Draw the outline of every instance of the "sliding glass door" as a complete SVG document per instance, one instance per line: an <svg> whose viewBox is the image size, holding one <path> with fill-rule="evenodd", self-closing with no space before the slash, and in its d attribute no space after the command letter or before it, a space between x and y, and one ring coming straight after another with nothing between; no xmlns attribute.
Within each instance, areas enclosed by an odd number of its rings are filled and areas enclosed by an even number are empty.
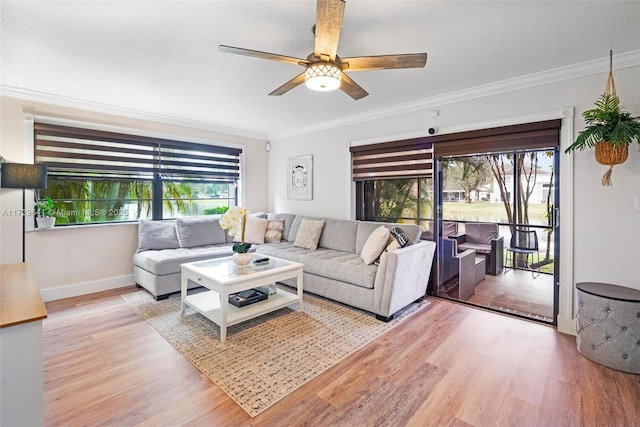
<svg viewBox="0 0 640 427"><path fill-rule="evenodd" d="M428 289L429 293L554 324L557 312L558 234L557 214L560 119L545 121L535 122L350 147L352 158L352 177L355 184L355 211L357 219L394 222L408 222L420 224L424 230L422 238L436 241L436 268ZM511 236L527 236L538 243L534 251L512 246Z"/></svg>
<svg viewBox="0 0 640 427"><path fill-rule="evenodd" d="M554 149L543 149L444 157L436 159L435 189L438 251L437 272L434 290L437 295L553 324L557 310L556 282L557 268L557 204L557 165L558 151ZM514 235L530 237L531 250L515 249L512 239Z"/></svg>

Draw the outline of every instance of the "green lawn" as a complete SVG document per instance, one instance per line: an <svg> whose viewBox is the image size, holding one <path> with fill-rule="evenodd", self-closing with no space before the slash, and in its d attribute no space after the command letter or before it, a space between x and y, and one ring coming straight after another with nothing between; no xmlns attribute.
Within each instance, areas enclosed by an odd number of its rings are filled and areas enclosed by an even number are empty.
<svg viewBox="0 0 640 427"><path fill-rule="evenodd" d="M478 221L507 223L508 221L505 208L503 203L479 202L466 203L464 202L443 202L443 216L444 220L455 220ZM537 225L547 225L546 212L546 204L529 204L529 223Z"/></svg>
<svg viewBox="0 0 640 427"><path fill-rule="evenodd" d="M466 203L462 202L445 202L443 205L443 216L444 220L454 220L477 221L509 223L503 203L479 202ZM529 204L529 223L536 225L547 225L546 212L546 204ZM546 233L541 229L538 234L539 235L540 253L542 257L546 248ZM541 267L542 272L553 274L553 262ZM501 227L501 235L505 232L506 227ZM508 246L508 238L505 236L505 247Z"/></svg>

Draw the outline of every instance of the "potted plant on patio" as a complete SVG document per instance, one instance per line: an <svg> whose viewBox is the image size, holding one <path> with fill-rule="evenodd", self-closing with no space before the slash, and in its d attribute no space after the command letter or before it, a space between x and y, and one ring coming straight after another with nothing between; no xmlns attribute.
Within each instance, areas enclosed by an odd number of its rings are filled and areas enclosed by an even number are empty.
<svg viewBox="0 0 640 427"><path fill-rule="evenodd" d="M54 204L52 199L47 196L44 201L38 201L36 207L37 205L37 215L36 220L39 228L44 229L49 229L54 227L56 219L53 215L52 217L53 212Z"/></svg>
<svg viewBox="0 0 640 427"><path fill-rule="evenodd" d="M602 185L611 186L611 174L614 165L624 163L628 155L628 148L635 139L640 147L640 117L634 117L628 112L620 109L620 100L616 93L612 70L611 55L610 51L610 71L605 91L595 103L596 108L588 110L583 113L587 126L578 136L574 143L565 150L565 154L575 150L583 150L587 148L595 148L595 156L598 163L610 166L602 179Z"/></svg>

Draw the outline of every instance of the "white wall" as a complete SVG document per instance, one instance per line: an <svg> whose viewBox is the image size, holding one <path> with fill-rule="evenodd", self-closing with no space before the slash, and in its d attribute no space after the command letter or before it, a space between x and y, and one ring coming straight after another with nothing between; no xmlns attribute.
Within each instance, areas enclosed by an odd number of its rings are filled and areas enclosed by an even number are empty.
<svg viewBox="0 0 640 427"><path fill-rule="evenodd" d="M272 140L272 150L267 154L264 147L266 141L147 121L136 120L2 97L1 104L0 154L12 162L28 161L29 148L24 145L23 115L29 113L203 139L245 145L246 206L253 211L265 210L345 218L352 218L349 144L353 141L424 131L430 127L440 128L441 133L503 120L575 106L574 136L585 126L580 113L590 108L604 88L606 73L591 76L439 106L439 117L429 119L426 110L410 112L293 137ZM601 281L640 289L640 213L634 211L634 198L640 195L640 154L634 144L626 163L615 168L612 188L601 187L600 178L606 168L596 163L591 151L574 153L574 174L569 185L574 191L573 220L562 224L563 230L573 227L573 256L561 259L561 270L571 272L571 283L562 283L561 314L570 320L574 282ZM136 228L133 224L30 232L26 236L27 257L46 295L56 297L126 282L132 274L131 256L136 246ZM288 156L314 155L314 196L312 201L288 201L286 195L286 165ZM20 262L21 249L21 221L19 217L0 216L0 263ZM640 66L615 71L617 88L625 108L640 115ZM21 208L20 190L2 189L0 193L0 210Z"/></svg>
<svg viewBox="0 0 640 427"><path fill-rule="evenodd" d="M392 141L393 136L420 131L435 127L443 131L460 129L470 125L482 127L482 124L571 107L575 107L573 138L584 126L581 112L591 107L604 89L607 77L606 72L585 77L438 106L439 114L437 118L429 118L426 110L412 112L292 137L271 140L272 150L269 155L270 210L344 218L352 218L349 142L389 135ZM614 168L613 178L614 186L610 188L601 186L600 179L607 168L596 163L592 150L573 154L574 175L566 185L574 190L573 219L562 225L564 231L573 226L573 255L561 260L561 268L573 283L561 283L560 317L571 320L572 316L574 282L597 281L617 284L640 289L640 212L634 211L634 198L640 195L640 154L635 143L630 152L627 162ZM306 154L314 155L314 196L312 201L288 201L286 195L286 157ZM617 90L624 107L635 115L640 115L640 66L615 71Z"/></svg>
<svg viewBox="0 0 640 427"><path fill-rule="evenodd" d="M137 245L137 224L119 224L113 225L63 227L26 233L26 260L32 267L37 281L41 287L44 299L48 300L133 284L133 272L132 257ZM267 153L265 149L266 140L262 140L217 133L201 130L84 111L4 97L1 97L1 109L0 154L9 162L32 162L33 149L25 140L23 121L24 113L119 127L142 131L193 138L214 143L229 143L244 145L244 168L245 205L252 211L266 211L268 206L267 185ZM19 216L1 215L0 220L0 264L21 262L21 245L22 224ZM0 211L22 208L21 190L9 189L0 189Z"/></svg>

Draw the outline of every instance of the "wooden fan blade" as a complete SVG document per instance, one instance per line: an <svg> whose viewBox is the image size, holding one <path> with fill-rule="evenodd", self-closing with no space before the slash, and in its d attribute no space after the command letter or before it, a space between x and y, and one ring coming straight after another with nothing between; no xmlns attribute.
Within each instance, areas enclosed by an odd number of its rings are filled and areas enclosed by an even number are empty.
<svg viewBox="0 0 640 427"><path fill-rule="evenodd" d="M355 71L374 70L392 69L415 68L422 68L426 66L427 57L427 53L418 53L414 54L406 54L390 55L372 56L345 58L341 58L342 68L351 72Z"/></svg>
<svg viewBox="0 0 640 427"><path fill-rule="evenodd" d="M271 96L278 96L283 94L289 91L299 85L305 82L305 73L303 72L270 93L268 94Z"/></svg>
<svg viewBox="0 0 640 427"><path fill-rule="evenodd" d="M318 0L317 4L315 34L315 49L314 53L316 57L324 59L326 55L331 61L335 61L345 7L345 0Z"/></svg>
<svg viewBox="0 0 640 427"><path fill-rule="evenodd" d="M368 93L360 86L347 75L344 73L342 73L342 79L340 89L344 92L351 96L354 100L358 100L368 95Z"/></svg>
<svg viewBox="0 0 640 427"><path fill-rule="evenodd" d="M281 55L259 51L241 48L222 45L219 45L219 50L224 52L265 59L274 61L290 63L292 64L306 66L309 62L309 61L302 59Z"/></svg>

